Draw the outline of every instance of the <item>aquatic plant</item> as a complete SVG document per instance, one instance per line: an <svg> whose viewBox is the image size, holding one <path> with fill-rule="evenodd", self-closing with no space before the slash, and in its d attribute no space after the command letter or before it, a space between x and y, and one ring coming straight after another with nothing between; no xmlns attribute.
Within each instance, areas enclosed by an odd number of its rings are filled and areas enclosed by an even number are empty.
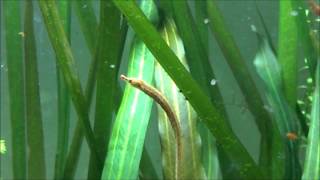
<svg viewBox="0 0 320 180"><path fill-rule="evenodd" d="M277 179L320 179L319 101L320 71L318 33L312 27L318 25L317 14L313 13L316 3L309 4L301 0L279 1L279 17L278 40L273 37L257 1L255 5L257 20L262 24L261 29L251 24L252 35L258 42L255 58L247 59L229 27L232 22L224 21L225 12L221 11L220 2L215 0L191 1L143 0L137 1L111 0L89 1L49 0L27 1L2 1L0 7L3 12L4 49L7 71L1 66L1 74L7 75L10 112L11 135L6 142L10 147L7 151L1 139L1 159L12 154L12 168L12 179L75 179L80 170L89 179ZM48 131L48 121L43 117L45 105L42 97L41 73L38 40L40 36L35 26L36 3L39 7L42 19L38 22L45 28L50 44L47 48L53 51L55 62L57 108L53 110L56 123L55 142L45 136ZM260 136L257 153L253 153L248 146L248 132L245 138L241 138L233 125L232 119L241 119L241 110L247 110L258 130L256 134L244 123L239 125L251 132L250 136ZM226 93L225 83L219 79L219 67L211 66L218 62L228 68L222 75L234 78L233 85L240 89L237 95L243 97L243 105L228 101L231 95ZM86 51L89 59L85 68L88 75L79 70L78 51ZM82 34L85 50L74 49L79 45L73 43L73 27ZM54 162L48 156L47 144L54 144ZM81 155L81 150L87 146L89 151L85 156ZM239 109L235 114L230 113L232 108ZM73 10L77 19L71 17Z"/></svg>

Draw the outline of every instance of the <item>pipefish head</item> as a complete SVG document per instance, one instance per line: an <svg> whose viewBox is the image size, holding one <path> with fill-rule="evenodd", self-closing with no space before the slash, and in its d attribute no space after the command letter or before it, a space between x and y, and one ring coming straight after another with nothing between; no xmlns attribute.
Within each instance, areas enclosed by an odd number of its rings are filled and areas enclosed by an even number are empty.
<svg viewBox="0 0 320 180"><path fill-rule="evenodd" d="M143 82L142 80L134 78L126 77L125 75L121 75L120 78L121 79L126 81L132 85L133 86L139 88L142 86Z"/></svg>

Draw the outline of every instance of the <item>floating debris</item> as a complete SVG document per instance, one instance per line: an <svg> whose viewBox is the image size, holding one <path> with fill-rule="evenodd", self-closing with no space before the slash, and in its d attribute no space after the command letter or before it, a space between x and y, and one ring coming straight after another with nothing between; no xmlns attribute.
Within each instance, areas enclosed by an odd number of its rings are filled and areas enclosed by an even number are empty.
<svg viewBox="0 0 320 180"><path fill-rule="evenodd" d="M290 15L293 16L297 16L298 15L298 11L294 10L290 12Z"/></svg>
<svg viewBox="0 0 320 180"><path fill-rule="evenodd" d="M217 80L216 79L212 79L210 82L210 86L211 85L213 86L217 84Z"/></svg>
<svg viewBox="0 0 320 180"><path fill-rule="evenodd" d="M22 36L20 37L25 37L25 33L24 32L19 32L18 35Z"/></svg>
<svg viewBox="0 0 320 180"><path fill-rule="evenodd" d="M5 140L2 140L1 138L0 143L0 154L5 154L7 150L6 147Z"/></svg>
<svg viewBox="0 0 320 180"><path fill-rule="evenodd" d="M203 22L205 23L203 24L207 24L211 21L207 18L205 18Z"/></svg>
<svg viewBox="0 0 320 180"><path fill-rule="evenodd" d="M253 32L257 32L257 29L255 25L253 24L251 24L250 27Z"/></svg>

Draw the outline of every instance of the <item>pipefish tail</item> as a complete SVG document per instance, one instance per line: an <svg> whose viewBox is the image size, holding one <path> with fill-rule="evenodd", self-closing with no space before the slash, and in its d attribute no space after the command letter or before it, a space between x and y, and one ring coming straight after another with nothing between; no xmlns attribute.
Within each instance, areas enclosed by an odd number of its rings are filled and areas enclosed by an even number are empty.
<svg viewBox="0 0 320 180"><path fill-rule="evenodd" d="M126 77L125 75L121 75L120 78L121 79L128 82L130 84L134 87L140 90L149 96L160 105L165 112L169 120L171 126L174 132L176 141L176 154L175 171L175 175L176 179L179 179L180 168L180 164L182 157L181 131L179 123L176 115L170 106L168 102L164 96L155 88L145 83L143 80L135 78Z"/></svg>

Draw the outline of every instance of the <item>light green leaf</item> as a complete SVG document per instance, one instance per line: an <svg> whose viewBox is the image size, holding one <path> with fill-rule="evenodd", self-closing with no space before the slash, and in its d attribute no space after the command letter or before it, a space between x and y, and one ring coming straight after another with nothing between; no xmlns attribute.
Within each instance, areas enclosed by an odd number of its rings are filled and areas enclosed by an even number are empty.
<svg viewBox="0 0 320 180"><path fill-rule="evenodd" d="M204 170L200 161L201 153L200 154L201 143L200 136L197 130L197 115L184 96L180 93L178 88L168 75L158 63L156 63L155 75L156 85L159 90L167 99L173 110L176 114L180 123L182 138L182 158L180 164L181 164L178 177L182 179L190 178L191 179L205 179ZM176 142L173 131L167 116L160 106L158 106L159 124L159 128L162 147L162 158L164 175L165 179L175 179L176 147ZM187 65L184 54L184 48L181 40L177 33L177 31L173 20L169 20L165 22L165 24L161 34L170 47L176 54L182 62L187 67Z"/></svg>
<svg viewBox="0 0 320 180"><path fill-rule="evenodd" d="M308 143L305 162L304 166L304 170L303 174L302 179L306 180L313 179L320 179L320 63L318 60L318 64L316 74L316 87L314 91L311 115L311 119L308 137Z"/></svg>
<svg viewBox="0 0 320 180"><path fill-rule="evenodd" d="M271 113L280 133L281 138L273 139L273 143L279 143L275 145L272 153L280 155L280 158L274 157L273 163L277 164L278 170L272 171L275 173L282 171L283 166L282 165L281 159L283 151L283 146L282 148L280 142L286 144L285 149L285 162L286 166L285 171L285 178L296 178L300 177L301 173L299 161L297 156L298 154L298 145L296 140L287 138L287 134L290 133L297 135L298 131L297 126L297 118L294 112L290 107L287 102L284 96L282 89L282 83L281 68L279 64L266 39L262 39L259 35L260 45L259 50L255 58L254 63L256 70L263 82L266 90L265 91L268 103L268 104L264 106ZM279 175L281 177L282 172L280 172ZM274 131L278 131L275 128Z"/></svg>
<svg viewBox="0 0 320 180"><path fill-rule="evenodd" d="M105 163L104 169L102 174L102 178L107 180L112 179L136 179L138 175L139 165L142 153L147 128L149 122L152 105L152 99L139 90L128 84L125 89L123 98L113 126L111 137L109 144L107 156ZM141 79L148 83L151 83L153 79L154 67L154 57L141 40L135 37L131 50L129 65L128 76ZM157 11L154 4L147 0L141 2L141 7L147 16L152 18L152 21L157 21Z"/></svg>

